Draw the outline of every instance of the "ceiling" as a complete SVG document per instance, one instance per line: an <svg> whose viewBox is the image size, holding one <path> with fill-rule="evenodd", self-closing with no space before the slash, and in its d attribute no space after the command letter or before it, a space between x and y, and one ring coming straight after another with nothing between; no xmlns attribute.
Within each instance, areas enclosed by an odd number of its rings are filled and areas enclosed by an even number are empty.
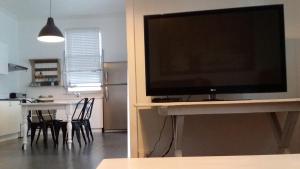
<svg viewBox="0 0 300 169"><path fill-rule="evenodd" d="M108 15L125 14L125 0L52 0L52 16L56 18L66 18L87 17L96 17ZM20 19L25 19L38 18L36 17L43 18L49 16L50 7L50 0L0 0L0 8L1 8L11 13Z"/></svg>

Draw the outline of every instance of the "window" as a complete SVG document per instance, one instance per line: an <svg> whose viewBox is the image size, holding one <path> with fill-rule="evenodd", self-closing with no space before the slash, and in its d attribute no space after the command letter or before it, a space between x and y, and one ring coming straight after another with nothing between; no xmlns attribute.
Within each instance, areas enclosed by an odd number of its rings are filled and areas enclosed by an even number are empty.
<svg viewBox="0 0 300 169"><path fill-rule="evenodd" d="M65 84L69 91L96 91L101 90L102 78L103 75L102 70L103 65L101 39L101 34L99 29L72 29L66 31L65 36L66 41L65 42Z"/></svg>

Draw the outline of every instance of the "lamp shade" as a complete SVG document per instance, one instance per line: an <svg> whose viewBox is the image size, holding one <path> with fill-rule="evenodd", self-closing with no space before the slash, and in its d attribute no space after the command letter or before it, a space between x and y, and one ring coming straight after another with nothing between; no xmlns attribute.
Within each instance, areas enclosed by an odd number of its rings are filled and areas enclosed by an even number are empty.
<svg viewBox="0 0 300 169"><path fill-rule="evenodd" d="M55 43L56 42L63 42L64 40L63 34L61 32L56 26L52 17L49 17L47 21L47 23L41 30L37 39L40 41L45 42Z"/></svg>

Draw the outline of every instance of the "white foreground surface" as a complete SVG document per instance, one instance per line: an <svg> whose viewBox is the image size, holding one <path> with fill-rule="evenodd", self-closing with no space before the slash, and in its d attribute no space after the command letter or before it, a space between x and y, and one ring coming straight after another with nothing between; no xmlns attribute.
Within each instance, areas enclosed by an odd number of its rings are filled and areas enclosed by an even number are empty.
<svg viewBox="0 0 300 169"><path fill-rule="evenodd" d="M121 159L104 159L101 163L96 169L200 169L249 169L300 169L300 154L291 154L287 155L263 155L241 156L231 156L197 157L181 157L159 158L143 158Z"/></svg>

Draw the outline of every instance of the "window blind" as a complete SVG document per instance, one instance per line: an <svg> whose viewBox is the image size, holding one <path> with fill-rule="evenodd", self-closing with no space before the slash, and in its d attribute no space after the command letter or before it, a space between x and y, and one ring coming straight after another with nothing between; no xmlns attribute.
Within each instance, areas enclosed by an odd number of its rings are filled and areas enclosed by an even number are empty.
<svg viewBox="0 0 300 169"><path fill-rule="evenodd" d="M65 64L66 84L68 88L85 87L100 87L102 82L102 60L101 58L102 54L101 39L101 35L99 29L73 29L71 30L67 30L65 34L66 41L65 44Z"/></svg>

